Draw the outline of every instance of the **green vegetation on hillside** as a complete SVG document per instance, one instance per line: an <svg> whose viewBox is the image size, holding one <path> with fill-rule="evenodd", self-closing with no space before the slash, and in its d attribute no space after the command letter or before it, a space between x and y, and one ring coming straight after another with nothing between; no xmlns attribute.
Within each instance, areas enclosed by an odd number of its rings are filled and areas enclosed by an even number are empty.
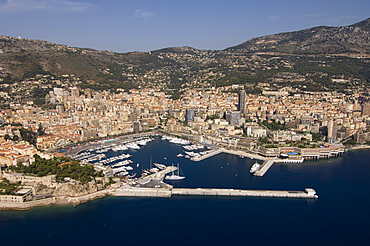
<svg viewBox="0 0 370 246"><path fill-rule="evenodd" d="M333 91L346 92L352 88L370 84L370 69L368 55L370 51L368 37L370 18L354 25L346 27L328 27L322 26L299 31L283 33L254 38L234 47L219 51L199 50L189 47L177 47L167 48L150 52L139 52L119 53L61 46L42 41L32 41L8 37L0 38L0 44L2 52L0 56L0 65L1 69L0 82L0 90L8 93L11 98L21 97L21 101L31 100L38 105L43 105L46 94L51 87L67 86L60 77L64 75L74 75L77 79L71 84L82 89L109 90L114 92L134 88L151 88L176 91L172 98L177 98L186 88L199 88L227 86L235 84L245 85L249 88L248 93L261 94L261 88L254 86L260 82L270 83L277 88L290 87L311 91ZM60 80L57 85L50 85L51 80L39 84L39 75L49 75ZM37 87L30 90L25 90L25 86L16 83L28 79L32 81L28 84ZM334 82L332 78L342 78L350 81L343 83ZM281 73L294 73L297 77L283 77ZM359 59L360 54L363 58Z"/></svg>
<svg viewBox="0 0 370 246"><path fill-rule="evenodd" d="M101 172L95 172L92 165L80 165L79 161L70 158L62 157L50 159L49 160L42 158L38 155L33 155L36 161L28 166L23 166L21 163L14 167L10 167L14 172L23 173L31 175L36 175L40 177L48 175L56 175L56 181L61 182L68 177L72 179L76 180L82 183L87 183L91 181L95 177L103 176Z"/></svg>
<svg viewBox="0 0 370 246"><path fill-rule="evenodd" d="M279 130L286 130L289 128L287 127L279 122L280 121L275 121L274 119L270 121L271 122L264 120L266 121L262 121L261 124L266 127L270 130L274 131Z"/></svg>
<svg viewBox="0 0 370 246"><path fill-rule="evenodd" d="M9 180L5 179L1 179L3 180L0 180L0 195L15 195L14 191L20 186L20 183L10 183Z"/></svg>

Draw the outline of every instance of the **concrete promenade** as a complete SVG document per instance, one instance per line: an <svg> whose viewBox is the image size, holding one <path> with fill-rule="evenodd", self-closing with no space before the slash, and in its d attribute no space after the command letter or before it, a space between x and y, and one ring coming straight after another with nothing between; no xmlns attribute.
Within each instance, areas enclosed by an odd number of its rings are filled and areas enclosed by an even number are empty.
<svg viewBox="0 0 370 246"><path fill-rule="evenodd" d="M308 188L303 191L293 191L271 190L251 190L229 189L198 188L174 188L170 189L150 188L120 187L111 192L111 195L116 196L141 197L170 197L173 195L185 195L208 196L226 196L265 197L292 198L319 198L316 194L315 190Z"/></svg>
<svg viewBox="0 0 370 246"><path fill-rule="evenodd" d="M305 189L305 192L301 191L293 191L271 190L249 190L229 189L195 188L197 189L179 188L172 188L172 195L187 195L210 196L244 196L263 197L267 197L302 198L319 198L316 194L315 190L309 188Z"/></svg>
<svg viewBox="0 0 370 246"><path fill-rule="evenodd" d="M252 159L263 160L267 160L270 159L257 154L248 153L244 151L238 150L224 149L223 147L223 152L226 153L240 156L245 157Z"/></svg>
<svg viewBox="0 0 370 246"><path fill-rule="evenodd" d="M200 196L223 196L246 197L264 197L287 198L318 198L316 191L310 188L306 188L305 191L294 191L272 190L251 190L229 189L199 188L156 188L134 187L127 185L122 185L124 186L100 191L78 197L64 196L52 197L35 201L17 203L13 202L0 202L0 210L27 210L37 206L59 205L70 204L77 205L84 202L104 197L108 195L112 196L131 197L170 197L174 195L187 196L191 195Z"/></svg>
<svg viewBox="0 0 370 246"><path fill-rule="evenodd" d="M139 187L141 188L133 187L122 187L115 189L110 192L110 195L114 196L133 197L171 197L172 193L170 189L156 188L145 188Z"/></svg>
<svg viewBox="0 0 370 246"><path fill-rule="evenodd" d="M179 167L171 166L167 166L165 169L158 172L145 177L150 177L154 179L156 179L162 181L163 181L164 178L166 174L170 173L177 170L178 168Z"/></svg>
<svg viewBox="0 0 370 246"><path fill-rule="evenodd" d="M262 177L274 163L275 161L275 159L268 159L270 160L266 160L261 166L254 174L256 176Z"/></svg>
<svg viewBox="0 0 370 246"><path fill-rule="evenodd" d="M218 148L220 149L215 149L208 153L204 155L200 156L192 157L191 160L194 161L201 161L203 160L211 157L221 153L223 152L223 148Z"/></svg>
<svg viewBox="0 0 370 246"><path fill-rule="evenodd" d="M192 157L191 160L194 161L201 161L221 153L233 154L234 155L245 157L253 159L264 160L268 159L268 158L255 154L245 152L245 151L238 150L234 150L222 148L217 148L206 154L198 157Z"/></svg>

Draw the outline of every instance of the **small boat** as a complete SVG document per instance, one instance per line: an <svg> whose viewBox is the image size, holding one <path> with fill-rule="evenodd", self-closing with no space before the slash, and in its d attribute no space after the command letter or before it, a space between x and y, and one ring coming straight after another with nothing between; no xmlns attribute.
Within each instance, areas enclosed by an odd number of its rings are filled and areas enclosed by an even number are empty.
<svg viewBox="0 0 370 246"><path fill-rule="evenodd" d="M134 178L137 174L135 172L134 174L127 176L127 178Z"/></svg>
<svg viewBox="0 0 370 246"><path fill-rule="evenodd" d="M154 164L157 168L162 169L160 170L166 169L167 166L163 164L155 163Z"/></svg>
<svg viewBox="0 0 370 246"><path fill-rule="evenodd" d="M174 181L179 180L185 179L185 176L181 176L180 173L180 169L179 165L177 165L178 169L173 172L172 173L172 174L165 177L166 180Z"/></svg>
<svg viewBox="0 0 370 246"><path fill-rule="evenodd" d="M253 164L250 170L250 173L255 173L260 167L262 165L256 162L257 163Z"/></svg>
<svg viewBox="0 0 370 246"><path fill-rule="evenodd" d="M183 157L184 155L180 153L176 156L179 157Z"/></svg>
<svg viewBox="0 0 370 246"><path fill-rule="evenodd" d="M159 168L154 167L154 168L149 169L149 170L151 173L155 173L159 172Z"/></svg>

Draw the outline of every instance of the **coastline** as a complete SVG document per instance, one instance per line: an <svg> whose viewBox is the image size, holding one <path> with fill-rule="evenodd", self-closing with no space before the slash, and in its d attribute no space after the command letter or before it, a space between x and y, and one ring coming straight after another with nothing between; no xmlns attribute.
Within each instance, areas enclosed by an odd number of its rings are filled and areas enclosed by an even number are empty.
<svg viewBox="0 0 370 246"><path fill-rule="evenodd" d="M59 196L51 197L33 201L18 202L0 202L0 210L29 210L34 207L41 206L64 205L71 205L76 206L82 203L108 196L121 196L152 197L171 197L172 193L171 189L159 189L145 190L145 188L141 188L122 186L117 187L112 187L102 190L79 196L72 196L65 194ZM232 155L236 155L240 157L245 157L253 159L264 160L264 161L274 159L270 157L265 157L259 154L247 152L239 149L233 149L218 147L215 152L210 154L207 158L220 153L227 153ZM134 136L140 136L148 134L152 134L156 135L158 133L150 132L151 133L138 134L122 137L114 138L117 139L131 141ZM355 146L345 150L365 149L370 148L370 146L363 145L361 146ZM85 143L81 148L89 148L93 143ZM73 150L79 152L78 148L77 148ZM201 160L192 160L196 162Z"/></svg>
<svg viewBox="0 0 370 246"><path fill-rule="evenodd" d="M172 188L168 189L164 188L160 188L128 187L122 186L114 189L105 190L92 193L77 197L62 196L43 199L34 201L19 203L0 203L0 210L15 210L20 211L29 210L35 207L42 206L65 205L71 205L76 206L80 204L107 196L130 197L164 197L168 198L174 196L216 196L239 197L257 197L280 198L294 198L313 199L317 199L318 197L315 190L311 188L307 188L303 191L270 190L251 190L229 189L207 188Z"/></svg>
<svg viewBox="0 0 370 246"><path fill-rule="evenodd" d="M103 191L99 191L76 197L68 196L67 195L63 196L59 196L41 199L39 200L24 202L20 203L4 202L0 202L0 210L13 210L20 211L29 210L35 207L43 206L64 205L71 205L76 206L82 203L105 197L106 196L112 191L110 190L101 190Z"/></svg>
<svg viewBox="0 0 370 246"><path fill-rule="evenodd" d="M353 146L346 149L348 151L355 150L366 149L370 149L370 145L361 145L357 146Z"/></svg>

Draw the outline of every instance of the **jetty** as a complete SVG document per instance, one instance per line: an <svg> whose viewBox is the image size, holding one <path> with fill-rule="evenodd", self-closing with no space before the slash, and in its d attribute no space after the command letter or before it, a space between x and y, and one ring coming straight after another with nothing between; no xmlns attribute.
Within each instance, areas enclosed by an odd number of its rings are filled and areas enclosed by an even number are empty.
<svg viewBox="0 0 370 246"><path fill-rule="evenodd" d="M228 149L224 148L216 148L206 154L201 156L196 156L191 158L192 161L201 161L221 153L225 153L239 156L243 157L247 157L253 159L266 160L267 158L260 155L250 153L244 152L246 151Z"/></svg>
<svg viewBox="0 0 370 246"><path fill-rule="evenodd" d="M151 177L151 178L163 181L164 178L166 174L176 171L179 168L175 166L167 166L166 168L156 173L152 174L146 177Z"/></svg>
<svg viewBox="0 0 370 246"><path fill-rule="evenodd" d="M261 177L265 174L274 163L277 160L275 159L267 159L269 160L265 160L265 161L261 166L253 175Z"/></svg>
<svg viewBox="0 0 370 246"><path fill-rule="evenodd" d="M302 198L318 198L314 189L310 188L306 188L305 191L294 191L272 190L251 190L229 189L224 189L202 188L198 188L194 189L188 188L172 188L172 195L183 195L218 196L241 196L264 197L269 197Z"/></svg>
<svg viewBox="0 0 370 246"><path fill-rule="evenodd" d="M220 149L215 149L204 155L200 156L196 156L191 158L192 161L201 161L205 159L209 158L218 154L222 153L224 149L222 148L218 148Z"/></svg>
<svg viewBox="0 0 370 246"><path fill-rule="evenodd" d="M170 197L175 195L182 196L220 196L243 197L265 197L288 198L312 198L317 199L318 197L315 190L311 188L306 188L305 191L295 191L273 190L251 190L229 189L200 188L174 188L170 189L152 188L143 188L129 187L127 186L118 188L112 191L110 195L115 196L142 197Z"/></svg>
<svg viewBox="0 0 370 246"><path fill-rule="evenodd" d="M173 187L169 184L163 182L165 175L169 173L173 172L178 169L178 167L172 166L167 166L165 169L155 173L149 175L143 176L136 180L129 183L130 186L138 188L138 187L143 188L158 188L162 190L171 188ZM125 188L127 188L126 185Z"/></svg>

